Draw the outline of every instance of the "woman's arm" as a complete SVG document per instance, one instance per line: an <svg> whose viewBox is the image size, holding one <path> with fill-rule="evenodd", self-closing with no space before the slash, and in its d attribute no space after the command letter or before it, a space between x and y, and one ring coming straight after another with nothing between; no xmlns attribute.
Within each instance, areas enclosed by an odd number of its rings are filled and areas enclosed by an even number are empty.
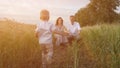
<svg viewBox="0 0 120 68"><path fill-rule="evenodd" d="M58 31L54 25L52 25L51 30L53 34L57 34L65 36L66 34L68 36L69 33L67 33L64 31Z"/></svg>
<svg viewBox="0 0 120 68"><path fill-rule="evenodd" d="M64 31L63 29L64 32L62 33L66 33L64 34L68 36L69 34L69 33L68 29L64 26L63 27Z"/></svg>
<svg viewBox="0 0 120 68"><path fill-rule="evenodd" d="M68 36L69 34L63 31L60 32L55 30L52 32L55 34L63 35L64 36Z"/></svg>

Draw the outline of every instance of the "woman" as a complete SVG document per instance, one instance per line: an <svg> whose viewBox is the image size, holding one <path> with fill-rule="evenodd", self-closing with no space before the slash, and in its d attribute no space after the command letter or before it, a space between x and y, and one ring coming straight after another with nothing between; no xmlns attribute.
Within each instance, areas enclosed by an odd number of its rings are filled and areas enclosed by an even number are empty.
<svg viewBox="0 0 120 68"><path fill-rule="evenodd" d="M62 35L58 34L55 34L55 38L56 40L55 44L58 46L62 44L62 45L68 43L68 38L67 40L68 32L64 25L63 24L63 20L60 16L56 21L55 28L55 30L62 33Z"/></svg>

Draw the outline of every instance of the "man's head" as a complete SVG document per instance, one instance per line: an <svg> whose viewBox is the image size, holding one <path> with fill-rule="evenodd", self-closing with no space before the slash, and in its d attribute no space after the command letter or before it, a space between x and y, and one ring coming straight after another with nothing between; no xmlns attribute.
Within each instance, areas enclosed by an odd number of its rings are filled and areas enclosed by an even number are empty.
<svg viewBox="0 0 120 68"><path fill-rule="evenodd" d="M40 15L40 19L44 21L48 21L49 19L49 11L45 9L43 10L41 10Z"/></svg>
<svg viewBox="0 0 120 68"><path fill-rule="evenodd" d="M70 17L71 24L73 24L75 21L75 17L76 16L72 15Z"/></svg>

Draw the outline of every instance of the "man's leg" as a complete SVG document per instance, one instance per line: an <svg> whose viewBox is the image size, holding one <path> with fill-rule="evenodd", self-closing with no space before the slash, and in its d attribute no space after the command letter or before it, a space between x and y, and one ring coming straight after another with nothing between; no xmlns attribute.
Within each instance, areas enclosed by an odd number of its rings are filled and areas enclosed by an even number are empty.
<svg viewBox="0 0 120 68"><path fill-rule="evenodd" d="M68 39L70 46L74 40L74 36L69 36Z"/></svg>

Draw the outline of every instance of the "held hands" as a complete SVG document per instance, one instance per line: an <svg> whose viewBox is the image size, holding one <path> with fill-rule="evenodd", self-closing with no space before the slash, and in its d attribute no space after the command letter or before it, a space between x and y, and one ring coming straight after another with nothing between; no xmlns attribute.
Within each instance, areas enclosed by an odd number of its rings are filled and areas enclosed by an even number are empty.
<svg viewBox="0 0 120 68"><path fill-rule="evenodd" d="M57 34L64 36L68 36L69 34L69 33L62 31L58 31L56 30L52 33Z"/></svg>
<svg viewBox="0 0 120 68"><path fill-rule="evenodd" d="M61 35L66 36L70 35L68 34L70 33L62 31L61 34Z"/></svg>
<svg viewBox="0 0 120 68"><path fill-rule="evenodd" d="M69 36L70 34L70 33L64 26L64 30L61 32L63 35L64 36Z"/></svg>
<svg viewBox="0 0 120 68"><path fill-rule="evenodd" d="M61 32L58 32L58 34L64 36L68 36L70 34L68 33L63 31L59 31Z"/></svg>

